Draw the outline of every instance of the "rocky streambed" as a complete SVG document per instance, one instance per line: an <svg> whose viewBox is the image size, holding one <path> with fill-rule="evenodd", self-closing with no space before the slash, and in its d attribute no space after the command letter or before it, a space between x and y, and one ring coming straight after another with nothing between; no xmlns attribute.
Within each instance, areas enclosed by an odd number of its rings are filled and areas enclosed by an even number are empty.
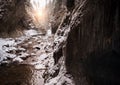
<svg viewBox="0 0 120 85"><path fill-rule="evenodd" d="M20 37L16 38L1 38L0 41L1 41L0 48L0 85L55 85L53 84L61 85L67 81L69 82L67 83L72 83L69 77L72 78L69 74L66 74L66 71L63 59L65 58L61 57L60 62L59 61L56 65L53 57L54 53L55 50L53 45L54 41L54 35L43 35L39 34L39 32L35 30L26 30L25 32L24 30L24 35Z"/></svg>

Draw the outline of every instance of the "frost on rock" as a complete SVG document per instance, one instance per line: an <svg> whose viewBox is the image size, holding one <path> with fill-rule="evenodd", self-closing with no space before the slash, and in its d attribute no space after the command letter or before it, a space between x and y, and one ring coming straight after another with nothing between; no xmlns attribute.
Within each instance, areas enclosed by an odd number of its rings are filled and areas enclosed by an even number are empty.
<svg viewBox="0 0 120 85"><path fill-rule="evenodd" d="M64 57L61 57L61 58L57 64L51 68L49 69L47 75L49 72L49 77L46 81L45 85L74 85L74 81L71 79L73 79L71 75L69 73L68 75L66 69L65 64Z"/></svg>
<svg viewBox="0 0 120 85"><path fill-rule="evenodd" d="M61 85L65 84L68 85L74 85L74 83L72 79L72 76L68 74L66 70L64 57L61 56L61 57L59 61L56 65L54 61L53 55L56 50L59 50L59 46L63 46L65 43L67 36L65 35L48 35L40 35L37 31L33 30L27 30L23 33L25 33L25 35L17 38L0 38L0 64L5 63L10 63L17 62L21 64L28 64L34 66L35 69L38 70L42 70L43 74L40 75L43 76L44 80L45 80L44 84L47 85L52 85L56 84L57 85ZM63 44L63 45L61 44L62 42ZM56 42L56 46L55 44Z"/></svg>
<svg viewBox="0 0 120 85"><path fill-rule="evenodd" d="M10 61L13 62L11 61L16 61L16 60L21 62L22 60L19 55L21 52L21 56L23 56L24 53L22 53L26 51L26 49L18 45L20 44L24 42L24 41L28 39L28 37L24 36L14 39L12 38L0 38L0 64L3 62L10 63L6 61Z"/></svg>
<svg viewBox="0 0 120 85"><path fill-rule="evenodd" d="M11 59L15 57L16 57L16 55L7 53L9 50L13 50L16 49L11 47L14 45L15 45L14 40L10 39L4 39L0 38L0 63L5 60L7 59Z"/></svg>
<svg viewBox="0 0 120 85"><path fill-rule="evenodd" d="M22 36L18 38L12 39L14 38L4 38L6 39L0 38L0 64L5 63L19 62L21 64L27 64L31 65L35 67L35 69L39 70L43 70L43 74L42 75L45 81L45 85L64 85L62 84L69 85L74 85L74 83L71 75L67 73L65 65L65 56L61 56L61 57L57 63L55 64L53 56L54 56L54 52L58 51L58 50L64 46L65 46L66 41L68 34L70 31L70 26L67 24L66 23L63 27L61 23L61 25L57 31L55 35L52 35L50 30L48 30L48 34L43 36L38 32L35 30L25 30L24 32L24 36ZM68 15L65 16L68 17Z"/></svg>
<svg viewBox="0 0 120 85"><path fill-rule="evenodd" d="M81 20L80 20L82 17L84 13L82 12L84 11L81 11L82 8L86 3L85 4L86 0L85 0L84 2L79 5L79 6L75 8L71 14L69 13L65 15L67 16L65 16L63 21L61 23L55 35L54 34L54 39L53 46L54 52L58 52L59 50L65 46L66 42L66 41L71 30L73 29L74 25L80 24ZM73 79L73 78L69 73L68 75L66 70L65 63L65 56L62 57L58 60L57 64L53 66L53 67L48 70L46 74L49 74L49 76L46 76L49 78L46 78L46 84L44 85L75 85Z"/></svg>
<svg viewBox="0 0 120 85"><path fill-rule="evenodd" d="M57 63L53 62L55 61L53 57L55 52L59 51L59 50L65 46L68 35L72 28L74 22L76 21L78 13L73 13L73 15L71 18L69 13L65 15L65 18L59 27L55 35L52 35L50 30L48 30L48 34L43 36L38 32L35 30L25 30L24 32L24 36L22 36L18 38L0 38L0 64L5 63L19 62L21 64L27 64L31 65L35 67L35 69L39 70L43 70L43 74L42 75L45 81L45 85L75 85L73 81L73 77L69 74L68 75L66 70L65 63L65 55L61 56ZM68 21L69 22L64 22L64 21ZM79 11L80 7L78 10Z"/></svg>

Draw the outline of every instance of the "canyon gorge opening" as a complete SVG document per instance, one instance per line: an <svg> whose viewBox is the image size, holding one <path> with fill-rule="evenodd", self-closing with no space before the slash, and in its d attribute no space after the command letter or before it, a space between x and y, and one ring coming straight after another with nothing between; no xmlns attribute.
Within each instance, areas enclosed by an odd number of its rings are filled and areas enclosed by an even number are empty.
<svg viewBox="0 0 120 85"><path fill-rule="evenodd" d="M0 85L120 85L120 69L119 71L120 63L120 20L120 0L0 0L0 36L1 34L0 41ZM50 35L48 34L51 30Z"/></svg>

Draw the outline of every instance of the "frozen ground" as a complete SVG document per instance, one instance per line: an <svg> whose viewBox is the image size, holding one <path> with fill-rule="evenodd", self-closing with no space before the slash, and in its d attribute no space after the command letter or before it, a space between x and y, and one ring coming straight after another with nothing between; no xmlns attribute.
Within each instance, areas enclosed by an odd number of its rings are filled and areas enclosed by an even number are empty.
<svg viewBox="0 0 120 85"><path fill-rule="evenodd" d="M52 48L53 38L52 34L51 36L41 36L37 31L33 30L27 30L23 33L25 33L25 35L15 39L11 38L4 38L6 39L0 38L0 64L3 63L10 63L15 62L28 64L35 65L36 68L38 69L42 69L44 68L45 70L45 64L48 64L46 63L51 62L51 63L50 67L54 62L55 61L51 60L52 58L49 58L50 55L51 57L52 50L53 52ZM44 61L44 60L49 60L45 62ZM50 59L48 59L46 58L48 58ZM32 60L33 59L35 60Z"/></svg>
<svg viewBox="0 0 120 85"><path fill-rule="evenodd" d="M61 57L61 60L55 65L54 66L54 61L53 54L56 48L53 45L53 44L55 40L53 35L50 35L50 33L47 33L49 34L44 36L40 34L35 30L27 30L25 31L24 32L24 36L23 36L16 38L0 38L0 62L1 66L2 64L17 63L30 65L34 66L34 68L38 70L42 70L42 72L41 76L44 76L45 84L46 85L63 85L65 83L67 85L74 85L72 80L70 79L72 78L71 76L66 74L66 71L64 61L64 57ZM57 76L56 74L56 77L52 77L51 75L54 75L59 68L59 72ZM61 39L63 39L62 37ZM47 78L46 76L47 74Z"/></svg>

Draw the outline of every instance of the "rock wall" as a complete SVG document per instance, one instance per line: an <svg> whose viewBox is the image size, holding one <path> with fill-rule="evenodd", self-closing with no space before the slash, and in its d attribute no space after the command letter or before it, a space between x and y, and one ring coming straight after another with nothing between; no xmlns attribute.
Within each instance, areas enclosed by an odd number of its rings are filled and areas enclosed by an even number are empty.
<svg viewBox="0 0 120 85"><path fill-rule="evenodd" d="M67 71L71 74L73 75L76 85L119 85L120 83L119 81L120 77L117 75L120 75L118 67L120 66L119 60L120 60L119 50L120 44L119 46L120 40L119 30L120 28L119 24L120 18L119 19L120 14L120 10L119 1L111 0L76 0L75 1L75 2L80 2L77 4L80 8L81 3L84 1L85 1L86 4L84 5L82 9L80 9L83 14L83 16L79 18L80 15L76 15L78 16L76 20L77 22L74 21L73 25L70 32L68 36L66 48L66 63ZM77 7L75 6L73 10L75 13L76 11ZM73 3L68 0L68 3L70 5L69 3ZM69 8L72 6L67 6L69 10Z"/></svg>
<svg viewBox="0 0 120 85"><path fill-rule="evenodd" d="M0 35L4 34L2 35L5 36L5 33L9 34L14 31L17 30L24 29L23 26L23 22L22 21L24 18L26 13L25 8L25 4L26 0L18 1L20 0L9 0L5 1L7 0L4 0L0 1L0 7L1 11L0 12L1 17L0 18Z"/></svg>
<svg viewBox="0 0 120 85"><path fill-rule="evenodd" d="M74 77L73 78L75 85L120 85L120 81L119 83L120 77L120 69L119 71L120 64L119 59L120 61L120 33L119 35L120 29L120 5L119 7L120 2L116 0L67 0L67 1L63 3L65 4L65 8L61 9L59 12L55 12L56 19L53 23L53 28L55 33L53 46L55 53L54 52L55 65L59 64L58 65L58 66L51 68L50 69L51 74L53 74L51 79L51 76L47 75L49 77L45 80L53 79L58 75L60 78L57 77L55 82L58 83L62 81L62 84L67 85L65 80L66 78L69 82L69 76L67 75L67 79L64 74L70 74ZM23 17L24 19L24 5L22 0L21 1L17 0L13 0L13 3L10 5L5 5L6 11L2 12L4 13L2 18L0 16L0 32L9 32L15 30L19 24L21 28L21 21ZM62 78L62 76L65 76L65 78ZM55 73L55 69L56 71L58 73ZM62 3L63 0L61 0ZM65 65L64 63L65 60ZM74 84L69 84L72 85Z"/></svg>

